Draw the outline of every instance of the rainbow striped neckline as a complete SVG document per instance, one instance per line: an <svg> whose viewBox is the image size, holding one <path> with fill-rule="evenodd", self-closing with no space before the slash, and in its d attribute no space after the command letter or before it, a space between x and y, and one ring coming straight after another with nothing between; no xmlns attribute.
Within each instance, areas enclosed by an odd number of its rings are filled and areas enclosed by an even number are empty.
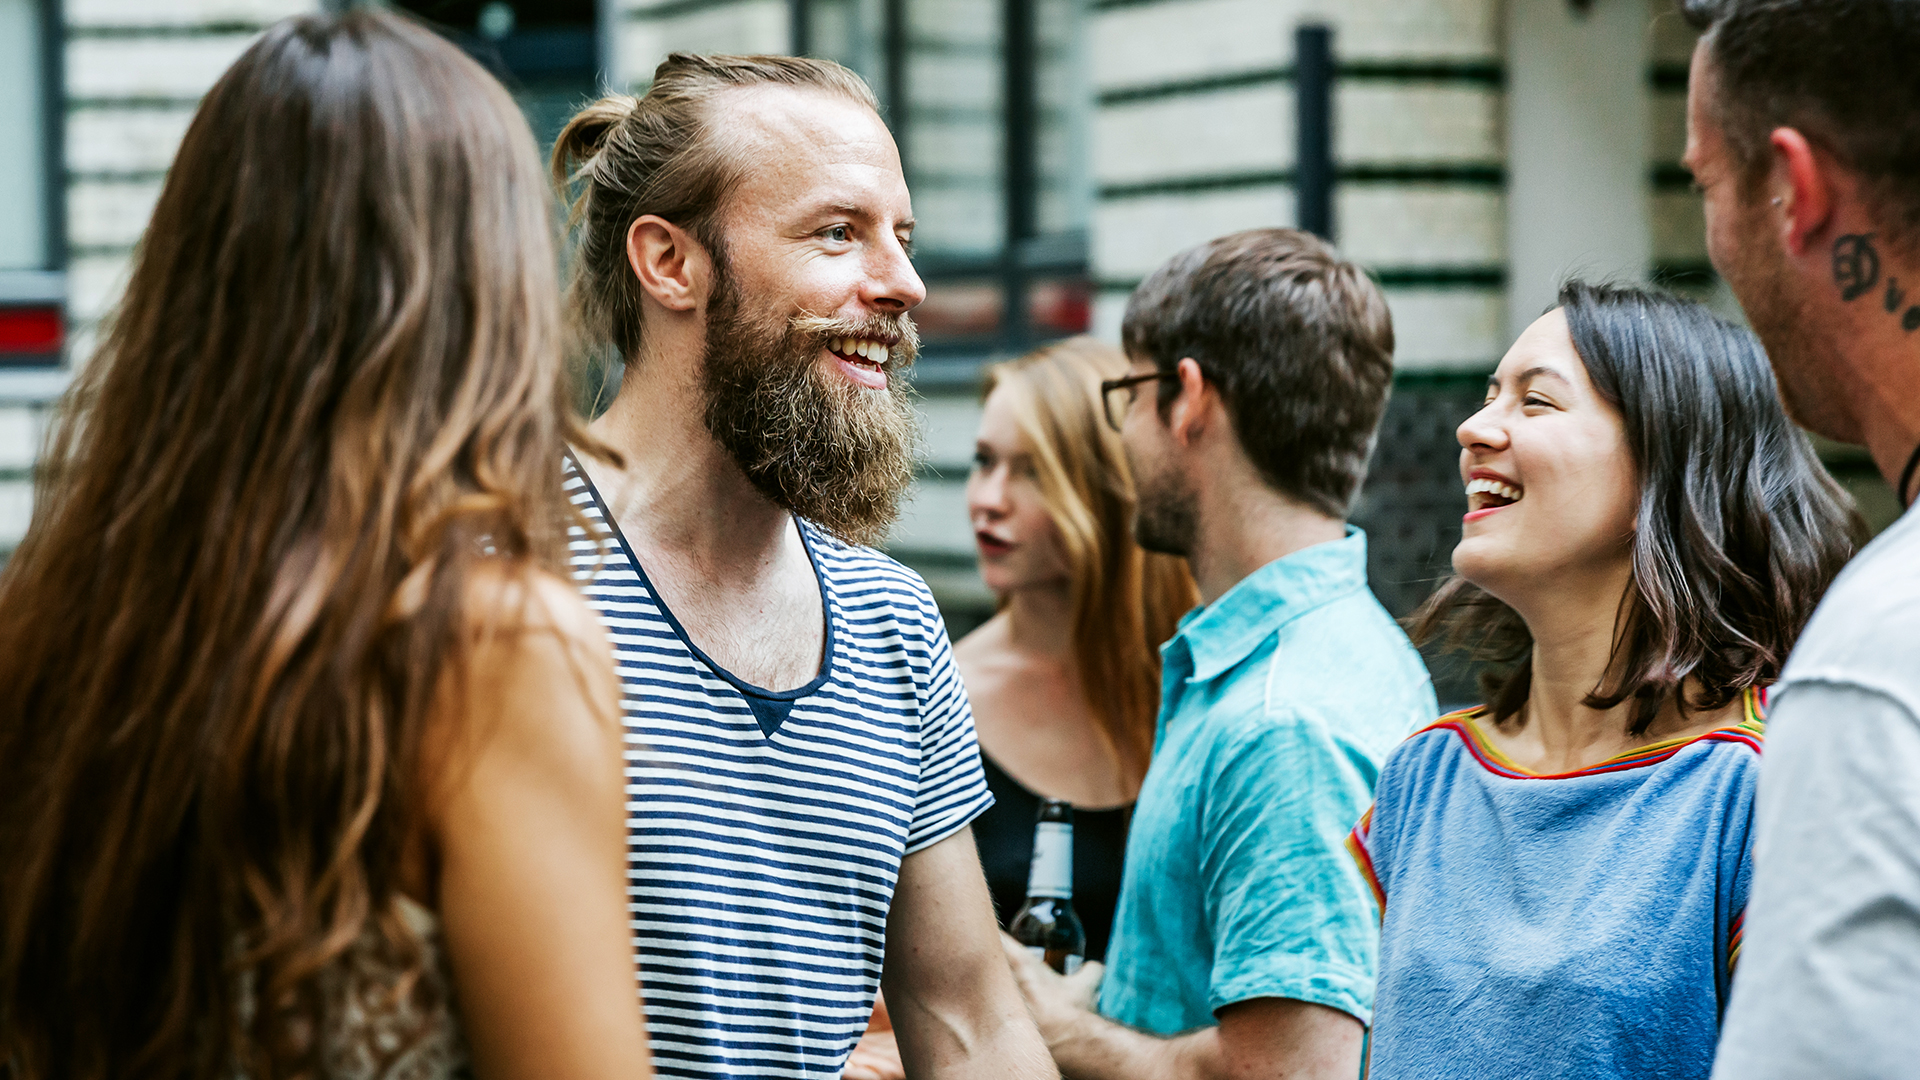
<svg viewBox="0 0 1920 1080"><path fill-rule="evenodd" d="M1726 741L1744 744L1757 753L1761 751L1764 740L1764 691L1756 686L1742 692L1743 720L1694 736L1660 742L1636 749L1574 771L1544 774L1529 771L1505 756L1488 740L1475 721L1489 712L1489 706L1482 705L1445 715L1416 734L1448 728L1459 737L1477 762L1492 773L1511 779L1565 779L1622 771L1652 765L1666 760L1686 747L1702 741Z"/></svg>

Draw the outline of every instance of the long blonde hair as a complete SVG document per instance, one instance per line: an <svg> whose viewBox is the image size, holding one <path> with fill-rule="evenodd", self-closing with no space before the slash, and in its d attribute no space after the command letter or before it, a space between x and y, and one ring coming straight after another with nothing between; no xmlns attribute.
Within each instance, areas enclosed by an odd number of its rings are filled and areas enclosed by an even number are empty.
<svg viewBox="0 0 1920 1080"><path fill-rule="evenodd" d="M562 324L548 195L531 132L506 90L446 40L400 17L361 11L284 21L267 30L206 95L170 170L116 317L68 400L43 463L32 524L0 583L0 1077L281 1078L324 1074L329 1033L369 1016L416 1028L432 1002L424 952L399 903L404 854L423 826L423 734L445 686L458 686L475 639L466 586L483 567L563 573L567 517L559 462L574 420L562 387ZM368 981L351 953L360 941L396 981Z"/></svg>
<svg viewBox="0 0 1920 1080"><path fill-rule="evenodd" d="M1084 335L1056 343L988 369L982 397L1004 388L1018 425L1030 444L1040 492L1058 532L1071 570L1072 648L1086 702L1132 787L1144 777L1151 754L1159 699L1159 646L1173 635L1178 618L1198 602L1197 590L1184 559L1145 551L1131 537L1135 489L1120 437L1103 419L1099 382L1124 374L1129 364L1119 350Z"/></svg>

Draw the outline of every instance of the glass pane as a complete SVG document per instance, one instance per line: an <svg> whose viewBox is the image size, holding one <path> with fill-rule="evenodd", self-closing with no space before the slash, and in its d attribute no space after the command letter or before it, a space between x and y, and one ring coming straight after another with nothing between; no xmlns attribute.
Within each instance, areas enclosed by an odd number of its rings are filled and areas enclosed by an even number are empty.
<svg viewBox="0 0 1920 1080"><path fill-rule="evenodd" d="M1039 234L1085 233L1090 223L1094 196L1091 169L1090 133L1094 94L1085 54L1087 34L1082 0L1035 0L1037 57L1035 73L1038 183L1036 223Z"/></svg>
<svg viewBox="0 0 1920 1080"><path fill-rule="evenodd" d="M45 119L41 64L41 38L37 0L0 0L0 270L44 270L49 264L45 151Z"/></svg>
<svg viewBox="0 0 1920 1080"><path fill-rule="evenodd" d="M995 257L1002 249L1005 233L1002 184L1004 152L1001 2L997 0L908 0L907 113L904 126L906 163L918 224L915 239L930 272L937 276L943 259Z"/></svg>
<svg viewBox="0 0 1920 1080"><path fill-rule="evenodd" d="M884 108L892 105L885 101L884 0L810 0L807 12L807 53L812 56L835 61L858 73L882 100Z"/></svg>

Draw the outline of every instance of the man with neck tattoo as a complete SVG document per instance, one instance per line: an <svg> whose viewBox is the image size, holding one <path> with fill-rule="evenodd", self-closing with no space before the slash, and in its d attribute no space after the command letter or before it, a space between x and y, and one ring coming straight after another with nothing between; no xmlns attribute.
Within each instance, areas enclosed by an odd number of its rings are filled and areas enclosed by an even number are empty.
<svg viewBox="0 0 1920 1080"><path fill-rule="evenodd" d="M969 710L939 613L921 578L867 546L884 537L913 473L917 425L903 380L917 341L909 312L925 295L909 258L913 218L897 151L866 84L838 64L801 58L670 55L643 97L608 96L575 116L555 146L555 177L576 192L573 300L585 338L608 347L624 366L619 392L567 465L572 496L594 533L574 543L574 566L610 632L626 695L629 909L659 1075L835 1080L867 1022L882 975L903 1060L914 1078L1057 1078L1000 953L997 924L967 824L990 803Z"/></svg>
<svg viewBox="0 0 1920 1080"><path fill-rule="evenodd" d="M1695 52L1689 89L1687 164L1705 193L1708 250L1769 351L1787 407L1800 424L1834 439L1865 446L1905 507L1914 500L1920 462L1920 2L1908 0L1692 0L1688 14L1706 30ZM1776 687L1757 802L1755 871L1735 980L1714 1073L1719 1079L1910 1076L1920 1065L1920 704L1920 515L1908 512L1862 552L1836 581L1800 637Z"/></svg>

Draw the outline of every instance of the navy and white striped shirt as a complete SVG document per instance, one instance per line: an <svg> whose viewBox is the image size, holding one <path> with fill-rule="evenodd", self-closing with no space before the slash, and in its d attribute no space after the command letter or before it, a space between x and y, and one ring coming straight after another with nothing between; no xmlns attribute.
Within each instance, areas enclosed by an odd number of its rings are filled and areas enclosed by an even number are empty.
<svg viewBox="0 0 1920 1080"><path fill-rule="evenodd" d="M627 750L629 903L656 1069L661 1076L836 1078L867 1022L881 973L888 911L902 858L954 834L990 804L971 718L942 620L919 576L871 549L843 544L803 520L798 526L820 585L826 618L825 656L819 676L796 690L772 693L745 683L704 654L658 597L598 492L569 459L568 495L602 535L573 537L571 563L589 603L608 626L623 684Z"/></svg>

